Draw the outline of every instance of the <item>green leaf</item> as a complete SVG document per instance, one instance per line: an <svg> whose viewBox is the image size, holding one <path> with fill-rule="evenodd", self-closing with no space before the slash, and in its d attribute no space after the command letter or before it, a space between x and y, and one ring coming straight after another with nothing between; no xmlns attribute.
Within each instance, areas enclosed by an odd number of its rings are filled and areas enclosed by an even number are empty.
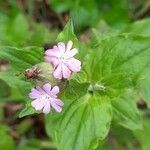
<svg viewBox="0 0 150 150"><path fill-rule="evenodd" d="M58 36L56 40L58 42L68 42L69 40L73 41L73 45L74 47L78 47L78 40L75 34L74 35L74 30L72 20L70 19L64 28L64 29Z"/></svg>
<svg viewBox="0 0 150 150"><path fill-rule="evenodd" d="M100 97L102 96L96 94L92 95L87 94L79 99L69 102L66 99L63 111L61 114L50 114L46 116L46 127L48 135L54 137L57 143L60 150L66 150L70 149L75 150L77 149L84 150L96 148L99 142L100 141L104 139L107 135L110 127L110 123L112 118L112 114L110 101L108 97Z"/></svg>
<svg viewBox="0 0 150 150"><path fill-rule="evenodd" d="M134 134L139 141L139 142L141 146L141 150L149 150L150 148L149 140L150 130L150 125L149 127L150 123L150 120L147 119L146 121L146 119L142 122L144 122L144 126L143 130L136 130L135 129Z"/></svg>
<svg viewBox="0 0 150 150"><path fill-rule="evenodd" d="M149 26L150 22L150 19L145 19L143 20L137 21L130 25L125 28L122 32L123 33L131 33L140 34L146 36L150 36L150 30Z"/></svg>
<svg viewBox="0 0 150 150"><path fill-rule="evenodd" d="M26 45L37 46L42 46L46 44L53 44L58 34L58 30L54 29L53 30L49 30L47 27L42 24L33 23L32 28L31 36L29 40L28 38L28 41L25 42L27 42ZM30 32L29 30L28 32Z"/></svg>
<svg viewBox="0 0 150 150"><path fill-rule="evenodd" d="M111 101L112 103L113 110L114 114L114 119L117 124L121 124L120 125L133 130L134 129L140 129L142 128L142 124L140 114L137 108L136 103L134 96L135 95L132 91L132 90L130 91L126 91L125 93Z"/></svg>
<svg viewBox="0 0 150 150"><path fill-rule="evenodd" d="M33 65L34 65L43 61L43 52L42 48L36 47L28 47L20 49L14 48L15 47L0 46L0 59L3 59L9 61L13 67L13 69L16 69L17 71L21 71L30 67Z"/></svg>
<svg viewBox="0 0 150 150"><path fill-rule="evenodd" d="M75 80L71 79L72 80L69 80L67 85L66 86L65 90L63 91L61 95L64 99L68 100L72 101L70 100L75 100L80 98L81 97L85 95L85 93L87 93L89 85L90 84L85 82L85 83L78 84L80 83Z"/></svg>
<svg viewBox="0 0 150 150"><path fill-rule="evenodd" d="M19 114L19 118L20 118L30 115L37 113L39 113L31 106L31 102L28 102L23 110L21 110L21 112Z"/></svg>
<svg viewBox="0 0 150 150"><path fill-rule="evenodd" d="M110 133L105 142L102 148L100 149L105 150L114 150L112 149L119 150L137 150L137 143L139 144L132 131L123 127L116 125L112 126L112 127L110 131ZM140 147L138 144L138 148ZM113 145L113 149L112 147Z"/></svg>
<svg viewBox="0 0 150 150"><path fill-rule="evenodd" d="M118 84L120 84L117 88L121 87L125 87L125 83L127 87L128 87L132 85L136 85L136 83L143 69L150 69L148 65L150 62L150 46L149 37L145 37L136 35L128 34L122 34L124 35L120 35L107 38L103 40L94 47L93 46L93 51L90 55L89 58L86 63L87 67L87 71L89 75L89 80L94 83L98 81L102 82L103 84L111 87L113 83L109 83L110 81L113 82L114 76L119 77L117 81L117 77L114 82L121 82ZM126 80L126 82L123 81Z"/></svg>
<svg viewBox="0 0 150 150"><path fill-rule="evenodd" d="M114 25L118 27L122 26L126 23L128 23L129 19L128 10L129 12L129 2L128 2L125 0L116 0L114 4L114 1L112 0L107 1L105 0L100 0L102 1L96 0L97 4L99 4L99 9L101 10L100 17L104 18L110 25ZM120 15L115 15L118 14Z"/></svg>
<svg viewBox="0 0 150 150"><path fill-rule="evenodd" d="M27 95L31 88L32 88L32 84L31 83L20 79L19 76L17 76L15 71L9 70L10 71L6 71L0 72L0 79L8 86L7 90L6 87L4 90L6 91L2 93L4 94L4 93L8 92L7 93L9 92L9 95L7 95L7 99L16 99L14 100L21 99L26 100L28 99ZM18 95L16 96L15 97L15 92L18 92L16 94ZM10 93L10 91L11 91L13 92Z"/></svg>
<svg viewBox="0 0 150 150"><path fill-rule="evenodd" d="M0 92L1 90L0 94L0 98L4 98L9 96L10 94L10 89L8 85L2 80L1 81L1 76L0 79ZM0 73L1 73L1 72L0 71Z"/></svg>
<svg viewBox="0 0 150 150"><path fill-rule="evenodd" d="M0 145L1 149L8 150L15 150L15 144L13 139L8 133L9 130L7 126L3 125L0 125L0 136L2 137L0 141Z"/></svg>
<svg viewBox="0 0 150 150"><path fill-rule="evenodd" d="M6 33L9 35L8 37L11 43L12 42L17 43L17 46L22 45L23 45L24 42L25 44L27 37L28 39L29 33L28 34L29 25L27 21L27 20L24 15L20 14L16 16L17 17L12 20L10 20L10 22L6 25L8 26L7 29Z"/></svg>
<svg viewBox="0 0 150 150"><path fill-rule="evenodd" d="M90 26L96 26L99 22L100 19L103 19L107 21L110 25L114 25L118 27L122 26L129 21L129 17L128 13L129 5L126 0L116 0L116 2L115 4L113 0L100 0L102 1L96 0L78 0L74 1L66 0L51 0L50 3L53 9L58 13L67 12L69 11L74 23L75 27L75 28L77 31L81 31L86 28ZM116 15L119 14L121 15Z"/></svg>
<svg viewBox="0 0 150 150"><path fill-rule="evenodd" d="M136 88L139 94L140 98L141 98L146 102L147 102L149 108L150 106L150 77L149 79L150 70L144 70L141 74L140 78L139 76L139 82L138 80L137 87Z"/></svg>
<svg viewBox="0 0 150 150"><path fill-rule="evenodd" d="M14 71L2 71L4 72L0 72L0 79L4 81L11 87L16 88L21 87L26 88L31 87L31 84L28 82L24 81L20 79L19 78L15 73Z"/></svg>

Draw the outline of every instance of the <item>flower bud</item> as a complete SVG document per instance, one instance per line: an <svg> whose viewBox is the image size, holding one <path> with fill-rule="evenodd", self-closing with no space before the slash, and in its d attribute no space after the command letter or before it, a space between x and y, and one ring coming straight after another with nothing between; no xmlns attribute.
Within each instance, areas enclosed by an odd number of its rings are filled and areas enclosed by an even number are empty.
<svg viewBox="0 0 150 150"><path fill-rule="evenodd" d="M57 81L53 76L53 66L49 63L44 62L37 64L34 66L30 68L25 70L24 74L28 80L29 78L30 80L35 82L37 86L40 86L44 84L45 83L50 83L52 85L56 85L58 83L58 79Z"/></svg>

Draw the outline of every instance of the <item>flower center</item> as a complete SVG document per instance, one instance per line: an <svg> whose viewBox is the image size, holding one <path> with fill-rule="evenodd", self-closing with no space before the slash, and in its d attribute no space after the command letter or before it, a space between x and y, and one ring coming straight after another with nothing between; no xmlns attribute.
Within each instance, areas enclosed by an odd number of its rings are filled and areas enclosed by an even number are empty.
<svg viewBox="0 0 150 150"><path fill-rule="evenodd" d="M65 56L63 55L61 56L60 56L59 60L60 62L64 62L65 58Z"/></svg>
<svg viewBox="0 0 150 150"><path fill-rule="evenodd" d="M45 101L46 100L50 100L52 98L47 94L45 94L41 96L41 100Z"/></svg>

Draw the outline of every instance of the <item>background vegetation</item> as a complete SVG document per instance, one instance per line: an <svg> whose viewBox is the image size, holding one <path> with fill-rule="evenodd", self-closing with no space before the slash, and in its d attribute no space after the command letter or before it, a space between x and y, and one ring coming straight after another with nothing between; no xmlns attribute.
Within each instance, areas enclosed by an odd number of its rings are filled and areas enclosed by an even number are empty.
<svg viewBox="0 0 150 150"><path fill-rule="evenodd" d="M127 45L134 50L149 47L150 37L150 18L150 0L29 0L0 0L0 133L1 137L0 144L0 149L7 150L49 150L56 149L56 145L51 138L52 130L49 121L55 119L47 117L45 121L44 115L40 114L32 116L25 116L34 113L34 110L28 108L28 102L22 112L21 110L28 99L27 91L32 87L30 83L20 79L18 77L22 71L24 69L42 61L42 55L41 48L36 48L36 50L32 51L33 46L39 47L43 47L45 50L53 45L58 35L63 29L70 17L72 18L75 33L82 44L80 45L80 49L84 49L80 53L80 58L83 62L85 56L86 50L92 48L92 45L105 39L101 47L111 48L116 42L120 44L116 46L120 53L125 53L121 48L122 46L127 47ZM100 146L94 141L97 149L108 150L150 150L150 145L149 141L150 137L150 112L149 107L150 103L149 99L150 95L149 89L150 85L149 71L145 71L141 70L141 71L147 78L143 82L139 81L138 84L142 88L141 97L136 97L136 106L130 107L135 104L129 103L130 96L133 94L124 97L126 103L117 103L113 102L113 106L117 110L122 107L122 120L118 117L113 119L111 128L109 134L105 140L101 141ZM109 77L103 80L113 85L115 84L114 89L124 88L127 85L119 84L119 82L123 83L122 75L113 76L114 82L110 81ZM94 83L97 79L100 72L96 70L99 66L91 58L88 63L90 67L87 67L91 72L95 72L91 79ZM142 63L141 66L137 65L134 59L134 69L140 71L140 67L142 70L142 65L148 63L149 53L144 53L140 58ZM112 39L118 34L125 34L124 33L135 34L125 41L126 35L120 39L119 37ZM106 55L103 60L103 63L109 64L110 55ZM63 33L70 32L69 24ZM34 56L30 62L27 60L30 55ZM110 91L112 96L116 95L115 91ZM116 63L116 67L121 61L121 57ZM128 63L128 68L132 68L131 62ZM96 50L94 56L100 53ZM19 113L24 118L18 118ZM107 66L101 66L107 69L104 71L108 71ZM136 114L140 113L141 118ZM106 40L109 36L111 40ZM140 38L140 42L135 41ZM135 107L135 111L131 109ZM136 83L136 77L134 77L135 81ZM83 90L84 92L84 88L80 87ZM143 38L137 36L139 35ZM107 110L102 110L102 112ZM108 116L103 116L107 118ZM131 129L136 129L132 131Z"/></svg>

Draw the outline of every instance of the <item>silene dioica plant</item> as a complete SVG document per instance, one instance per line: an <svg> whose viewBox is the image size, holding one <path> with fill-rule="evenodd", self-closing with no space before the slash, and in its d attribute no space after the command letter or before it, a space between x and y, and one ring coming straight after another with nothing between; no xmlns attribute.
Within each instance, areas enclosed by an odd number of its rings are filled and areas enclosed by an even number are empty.
<svg viewBox="0 0 150 150"><path fill-rule="evenodd" d="M143 99L150 105L150 96L149 92L150 82L149 78L150 70L150 36L140 35L130 32L122 31L117 33L101 35L98 31L94 30L90 40L86 43L79 42L76 37L73 30L73 25L70 19L62 32L58 36L56 40L56 45L44 52L43 48L35 47L28 47L20 49L12 47L1 47L0 58L8 60L12 67L8 72L4 72L1 78L8 83L8 85L18 87L26 100L26 107L20 112L19 117L36 114L43 113L45 114L45 122L47 134L52 137L56 144L58 149L63 150L88 150L99 149L103 141L107 136L112 125L119 125L132 130L138 129L142 129L142 120L136 105L138 100Z"/></svg>

